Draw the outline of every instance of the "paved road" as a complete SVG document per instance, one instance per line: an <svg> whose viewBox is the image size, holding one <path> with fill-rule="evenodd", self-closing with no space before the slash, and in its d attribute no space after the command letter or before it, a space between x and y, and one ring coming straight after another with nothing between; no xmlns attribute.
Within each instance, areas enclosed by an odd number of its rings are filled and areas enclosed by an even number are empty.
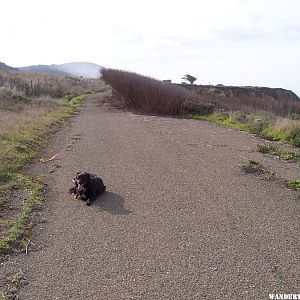
<svg viewBox="0 0 300 300"><path fill-rule="evenodd" d="M49 190L42 216L48 222L37 225L33 238L35 246L27 256L22 255L4 262L6 270L21 269L29 282L21 288L20 299L32 300L43 299L110 299L114 300L125 299L268 299L268 294L277 292L290 293L300 292L299 255L299 194L275 183L262 180L253 175L244 175L239 168L247 159L255 159L272 168L282 175L293 178L300 174L294 166L255 152L259 139L250 135L203 122L141 115L102 109L98 104L100 94L89 98L70 127L62 131L45 152L45 156L59 152L63 159L35 168L34 172L47 174ZM87 171L101 175L107 186L107 192L89 207L80 201L75 201L66 193L70 180L77 171ZM62 166L53 173L48 175L48 169L58 163Z"/></svg>

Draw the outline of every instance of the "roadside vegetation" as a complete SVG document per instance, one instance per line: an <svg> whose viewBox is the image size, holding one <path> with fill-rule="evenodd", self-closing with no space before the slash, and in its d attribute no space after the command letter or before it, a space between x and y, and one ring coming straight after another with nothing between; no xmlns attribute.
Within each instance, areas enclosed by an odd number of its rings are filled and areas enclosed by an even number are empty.
<svg viewBox="0 0 300 300"><path fill-rule="evenodd" d="M265 179L270 181L274 179L276 176L276 174L270 170L265 169L260 163L253 160L247 160L243 166L242 167L243 171L247 174L255 174L261 176Z"/></svg>
<svg viewBox="0 0 300 300"><path fill-rule="evenodd" d="M84 100L85 94L97 91L99 87L99 80L83 80L36 74L31 74L11 72L0 72L0 213L0 254L8 252L11 246L15 244L24 248L27 244L26 239L30 231L27 227L30 222L30 217L36 205L42 202L42 197L45 187L39 179L29 177L22 172L24 166L32 161L46 145L51 135L57 131L75 111L77 106ZM18 205L12 205L15 199L19 199Z"/></svg>
<svg viewBox="0 0 300 300"><path fill-rule="evenodd" d="M270 113L254 112L245 112L223 111L219 111L207 116L203 116L195 114L188 115L190 118L198 120L208 121L231 128L244 131L251 133L260 135L268 140L277 141L283 141L295 146L300 147L300 120L295 120L288 118L284 118L269 114Z"/></svg>
<svg viewBox="0 0 300 300"><path fill-rule="evenodd" d="M300 167L300 153L298 152L292 151L288 151L286 148L277 146L278 145L270 144L259 144L258 147L258 152L271 155L276 156L282 160L290 162L297 162L299 167Z"/></svg>
<svg viewBox="0 0 300 300"><path fill-rule="evenodd" d="M288 187L292 189L297 190L299 191L300 189L300 180L293 180L291 181L290 181L287 183Z"/></svg>
<svg viewBox="0 0 300 300"><path fill-rule="evenodd" d="M184 110L187 114L192 105L197 106L198 113L202 113L203 108L203 114L212 112L212 105L209 103L202 102L200 97L196 94L184 88L134 73L110 69L102 69L102 79L114 88L114 93L113 97L119 98L123 103L124 108L138 111L142 113L176 116L181 115Z"/></svg>
<svg viewBox="0 0 300 300"><path fill-rule="evenodd" d="M298 191L300 190L300 180L287 180L283 178L281 178L274 172L265 168L262 164L256 161L249 159L251 160L247 160L242 166L242 169L244 173L258 176L262 179L269 181L274 181L279 184L283 184L285 187Z"/></svg>
<svg viewBox="0 0 300 300"><path fill-rule="evenodd" d="M157 80L134 73L119 70L107 69L102 69L102 76L104 81L111 85L114 90L114 97L123 103L123 107L127 109L132 109L144 113L186 117L194 119L208 121L232 128L245 131L259 135L267 139L276 141L281 140L296 146L300 146L300 101L295 99L275 99L270 97L262 98L253 96L229 97L225 95L202 95L190 89L190 85L175 85Z"/></svg>
<svg viewBox="0 0 300 300"><path fill-rule="evenodd" d="M281 178L274 172L265 168L262 164L256 161L252 160L248 160L242 165L242 169L244 173L258 176L262 179L269 181L274 181L279 184L283 184L285 187L298 191L300 190L300 180L287 180L283 178Z"/></svg>

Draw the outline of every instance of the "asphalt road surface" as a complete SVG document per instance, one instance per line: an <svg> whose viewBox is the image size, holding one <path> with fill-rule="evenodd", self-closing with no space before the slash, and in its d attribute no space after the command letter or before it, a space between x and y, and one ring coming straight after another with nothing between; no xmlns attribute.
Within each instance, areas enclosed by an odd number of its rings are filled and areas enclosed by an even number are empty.
<svg viewBox="0 0 300 300"><path fill-rule="evenodd" d="M32 172L39 175L44 174L49 186L45 204L40 217L41 221L34 230L32 240L34 244L27 255L23 254L10 258L2 264L2 269L12 273L21 270L27 278L27 284L21 287L19 294L20 300L85 299L121 299L210 299L269 299L269 293L300 293L299 250L299 193L288 189L281 184L264 180L255 175L244 174L240 166L248 159L254 159L286 179L299 177L299 168L294 164L290 164L256 152L257 144L263 142L252 135L199 121L140 115L131 113L105 109L99 105L99 100L104 94L89 96L70 126L59 133L43 155L49 157L58 152L62 159L34 167ZM89 207L82 201L74 200L67 193L70 181L77 171L87 171L101 176L108 190ZM48 172L56 163L60 166L54 173Z"/></svg>

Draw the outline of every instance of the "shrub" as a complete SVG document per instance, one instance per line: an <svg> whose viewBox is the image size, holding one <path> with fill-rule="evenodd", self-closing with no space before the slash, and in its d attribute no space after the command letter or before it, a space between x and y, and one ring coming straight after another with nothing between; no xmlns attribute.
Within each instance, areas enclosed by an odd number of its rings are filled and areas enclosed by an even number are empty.
<svg viewBox="0 0 300 300"><path fill-rule="evenodd" d="M102 76L103 80L112 86L112 87L122 98L126 107L130 109L134 109L144 113L149 113L169 115L180 115L182 112L182 104L188 99L193 102L197 102L201 101L201 97L190 91L181 87L167 83L148 77L140 75L135 73L118 70L108 69L102 69Z"/></svg>
<svg viewBox="0 0 300 300"><path fill-rule="evenodd" d="M216 106L210 103L198 102L200 101L195 102L195 101L186 100L186 101L182 103L181 110L182 108L182 114L187 115L191 114L204 115L208 115L213 113Z"/></svg>

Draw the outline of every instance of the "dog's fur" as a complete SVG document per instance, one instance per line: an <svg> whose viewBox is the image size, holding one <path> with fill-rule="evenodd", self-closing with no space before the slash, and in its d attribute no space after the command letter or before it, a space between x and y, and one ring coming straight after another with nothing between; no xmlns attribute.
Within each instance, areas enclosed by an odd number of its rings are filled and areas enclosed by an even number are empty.
<svg viewBox="0 0 300 300"><path fill-rule="evenodd" d="M106 186L103 183L102 179L99 177L95 175L88 173L86 173L78 172L73 180L73 186L69 191L73 196L76 200L79 197L81 200L86 201L86 204L89 205L101 194L106 190Z"/></svg>

